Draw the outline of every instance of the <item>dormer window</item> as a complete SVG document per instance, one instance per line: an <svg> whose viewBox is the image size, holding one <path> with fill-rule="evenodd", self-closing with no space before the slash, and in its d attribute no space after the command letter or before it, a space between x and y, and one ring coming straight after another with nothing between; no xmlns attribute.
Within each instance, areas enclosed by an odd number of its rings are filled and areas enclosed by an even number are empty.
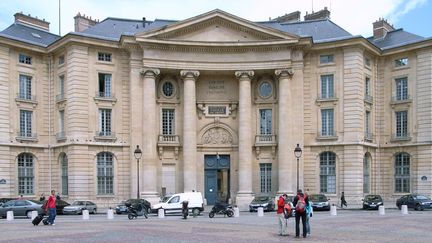
<svg viewBox="0 0 432 243"><path fill-rule="evenodd" d="M405 57L405 58L396 59L395 62L395 67L399 67L408 66L408 58Z"/></svg>
<svg viewBox="0 0 432 243"><path fill-rule="evenodd" d="M112 54L110 53L105 53L99 52L98 55L98 61L111 62L112 60Z"/></svg>
<svg viewBox="0 0 432 243"><path fill-rule="evenodd" d="M31 65L32 63L32 57L28 56L24 54L19 54L19 63L27 64Z"/></svg>
<svg viewBox="0 0 432 243"><path fill-rule="evenodd" d="M320 64L325 64L334 63L334 55L332 54L328 54L330 55L320 55Z"/></svg>

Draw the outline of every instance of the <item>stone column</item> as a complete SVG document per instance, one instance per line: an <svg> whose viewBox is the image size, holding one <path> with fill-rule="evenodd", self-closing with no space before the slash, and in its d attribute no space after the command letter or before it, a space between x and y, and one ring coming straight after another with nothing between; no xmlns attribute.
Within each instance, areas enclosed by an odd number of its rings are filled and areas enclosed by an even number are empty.
<svg viewBox="0 0 432 243"><path fill-rule="evenodd" d="M142 153L142 158L140 162L140 169L143 173L140 188L142 188L141 197L147 199L153 204L154 199L158 198L157 185L157 164L158 160L156 144L157 146L157 137L158 125L155 118L157 116L156 107L156 78L160 73L160 69L144 69L140 72L143 76L143 103L142 110L143 114L142 127L143 134Z"/></svg>
<svg viewBox="0 0 432 243"><path fill-rule="evenodd" d="M254 71L236 71L235 75L239 80L239 107L238 111L239 121L239 164L238 168L239 190L236 199L236 203L240 210L248 210L248 205L252 199L252 142L251 138L252 132L251 99L251 79L254 75Z"/></svg>
<svg viewBox="0 0 432 243"><path fill-rule="evenodd" d="M290 128L293 127L289 124L290 118L292 113L290 108L291 100L291 96L290 81L293 74L292 69L283 69L279 70L275 70L275 74L279 80L279 93L278 98L279 102L278 107L279 108L278 115L278 185L278 194L288 193L293 195L294 191L293 189L296 183L296 178L292 178L292 170L295 170L296 168L293 164L291 158L293 153L292 144L289 143L290 132Z"/></svg>
<svg viewBox="0 0 432 243"><path fill-rule="evenodd" d="M184 192L192 191L193 190L197 191L197 179L196 148L197 144L196 139L196 121L197 117L196 112L196 90L195 86L196 78L200 75L199 71L183 70L179 73L183 79L184 85L184 91L183 102L184 106L183 117L183 164Z"/></svg>

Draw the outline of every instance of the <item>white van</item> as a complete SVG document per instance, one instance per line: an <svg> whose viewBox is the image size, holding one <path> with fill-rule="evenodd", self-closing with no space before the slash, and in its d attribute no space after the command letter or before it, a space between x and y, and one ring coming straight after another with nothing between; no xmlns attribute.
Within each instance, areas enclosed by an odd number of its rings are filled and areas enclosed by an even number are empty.
<svg viewBox="0 0 432 243"><path fill-rule="evenodd" d="M198 215L204 210L204 206L203 199L201 192L187 192L185 193L181 193L175 194L168 198L165 202L161 202L157 204L152 205L151 208L153 213L157 213L160 208L165 209L165 214L172 213L181 213L182 207L182 201L188 201L188 206L189 210L194 214Z"/></svg>

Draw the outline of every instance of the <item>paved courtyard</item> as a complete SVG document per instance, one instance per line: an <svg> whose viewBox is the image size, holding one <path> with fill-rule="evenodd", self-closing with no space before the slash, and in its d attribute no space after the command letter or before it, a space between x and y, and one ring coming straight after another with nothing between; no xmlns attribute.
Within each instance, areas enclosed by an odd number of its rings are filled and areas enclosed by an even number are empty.
<svg viewBox="0 0 432 243"><path fill-rule="evenodd" d="M267 213L262 217L257 217L257 213L241 212L239 218L226 218L218 215L211 220L206 213L196 218L191 217L184 221L178 216L168 216L162 219L153 215L146 219L141 217L135 220L128 220L126 215L115 215L114 220L108 220L104 214L90 215L90 220L82 220L82 216L57 216L56 226L32 226L30 220L22 218L11 221L0 219L0 242L7 242L143 242L276 242L281 241L314 242L431 242L432 237L431 222L432 211L409 211L409 215L402 215L398 209L388 209L385 216L380 216L377 211L349 210L338 210L338 216L331 216L329 212L316 212L311 219L312 235L308 238L294 239L294 219L289 219L289 236L282 237L277 234L277 219L275 213Z"/></svg>

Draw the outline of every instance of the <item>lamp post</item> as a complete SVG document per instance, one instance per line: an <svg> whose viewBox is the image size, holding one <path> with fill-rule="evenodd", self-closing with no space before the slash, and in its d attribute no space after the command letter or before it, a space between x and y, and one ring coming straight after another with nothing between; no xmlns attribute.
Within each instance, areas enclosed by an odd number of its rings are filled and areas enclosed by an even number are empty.
<svg viewBox="0 0 432 243"><path fill-rule="evenodd" d="M139 149L139 145L138 144L134 152L134 155L137 160L137 199L141 198L140 197L139 186L139 159L141 158L142 154L142 152L140 148Z"/></svg>
<svg viewBox="0 0 432 243"><path fill-rule="evenodd" d="M297 158L297 190L299 190L299 158L300 158L302 154L302 150L299 145L298 143L296 147L294 150L295 157Z"/></svg>

